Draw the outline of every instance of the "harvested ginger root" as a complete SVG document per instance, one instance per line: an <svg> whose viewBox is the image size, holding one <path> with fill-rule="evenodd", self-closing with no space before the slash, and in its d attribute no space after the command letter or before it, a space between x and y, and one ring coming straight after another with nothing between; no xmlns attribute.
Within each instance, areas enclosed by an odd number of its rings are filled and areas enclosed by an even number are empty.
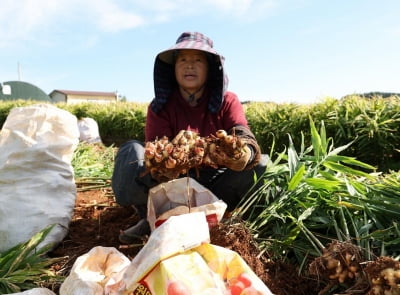
<svg viewBox="0 0 400 295"><path fill-rule="evenodd" d="M146 171L151 173L154 178L160 180L168 180L178 178L180 175L187 174L190 169L194 168L196 169L202 166L206 166L218 168L219 164L215 162L215 154L222 152L228 157L236 159L242 155L246 143L235 135L228 135L225 130L218 130L215 135L213 134L207 137L201 137L195 132L187 130L181 130L174 139L170 141L167 137L150 141L145 143L144 159L145 163Z"/></svg>

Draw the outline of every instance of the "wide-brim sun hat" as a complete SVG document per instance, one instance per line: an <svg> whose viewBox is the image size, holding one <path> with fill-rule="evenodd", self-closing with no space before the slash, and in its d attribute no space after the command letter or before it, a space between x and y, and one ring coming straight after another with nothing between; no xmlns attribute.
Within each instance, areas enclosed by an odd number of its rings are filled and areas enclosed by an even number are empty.
<svg viewBox="0 0 400 295"><path fill-rule="evenodd" d="M213 47L213 41L208 37L201 33L197 32L184 32L177 38L176 44L166 50L159 53L158 58L165 62L170 64L174 64L174 57L177 50L188 49L193 49L198 50L214 55L218 59L220 59L220 63L223 64L223 58Z"/></svg>
<svg viewBox="0 0 400 295"><path fill-rule="evenodd" d="M158 112L162 109L176 85L175 73L174 69L175 59L177 52L184 49L193 49L205 52L208 57L209 67L208 87L210 87L211 95L208 106L209 112L216 113L220 108L223 101L223 97L227 87L228 81L223 69L224 57L217 52L213 47L213 42L210 38L199 32L183 32L178 38L175 44L167 49L159 53L156 57L154 67L154 87L155 97L150 105L153 111Z"/></svg>

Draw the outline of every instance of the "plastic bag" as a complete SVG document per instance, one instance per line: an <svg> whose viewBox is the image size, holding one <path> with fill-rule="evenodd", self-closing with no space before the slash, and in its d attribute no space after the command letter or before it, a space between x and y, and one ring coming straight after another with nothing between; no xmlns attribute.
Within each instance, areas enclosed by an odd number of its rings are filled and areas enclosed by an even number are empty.
<svg viewBox="0 0 400 295"><path fill-rule="evenodd" d="M177 294L218 295L263 295L272 294L262 281L258 278L241 257L235 252L228 249L207 243L205 243L197 247L176 256L163 260L149 273L141 280L133 291L133 294L173 295Z"/></svg>
<svg viewBox="0 0 400 295"><path fill-rule="evenodd" d="M171 216L175 216L188 213L199 212L204 212L210 227L216 225L222 219L227 206L223 201L218 199L212 192L200 184L194 179L189 177L185 177L162 183L150 189L148 199L148 210L147 219L150 225L152 231L163 223Z"/></svg>
<svg viewBox="0 0 400 295"><path fill-rule="evenodd" d="M85 117L78 120L78 126L80 134L80 141L81 141L89 143L102 143L102 141L99 132L99 128L97 123L93 118Z"/></svg>
<svg viewBox="0 0 400 295"><path fill-rule="evenodd" d="M203 211L176 216L172 216L152 233L148 242L125 270L119 292L110 294L126 294L171 295L179 294L214 295L234 295L238 294L265 295L272 294L268 288L255 274L240 256L235 252L209 243L209 235L208 224Z"/></svg>
<svg viewBox="0 0 400 295"><path fill-rule="evenodd" d="M65 279L60 288L60 295L75 295L84 294L88 295L93 294L93 295L97 294L101 295L104 294L104 288L109 285L113 285L121 279L117 276L130 264L130 260L116 249L112 247L105 247L99 246L93 248L87 253L77 258L70 272L69 276Z"/></svg>
<svg viewBox="0 0 400 295"><path fill-rule="evenodd" d="M124 258L109 259L107 255L97 255L96 251L106 249L109 254L110 248L97 248L78 258L74 264L70 276L64 282L60 289L60 295L96 294L103 295L166 295L186 294L207 295L272 295L269 289L236 252L210 244L209 228L204 212L197 212L170 217L152 233L148 241L141 250L127 266ZM117 251L113 249L113 256L119 257ZM106 261L112 263L114 267L106 266Z"/></svg>

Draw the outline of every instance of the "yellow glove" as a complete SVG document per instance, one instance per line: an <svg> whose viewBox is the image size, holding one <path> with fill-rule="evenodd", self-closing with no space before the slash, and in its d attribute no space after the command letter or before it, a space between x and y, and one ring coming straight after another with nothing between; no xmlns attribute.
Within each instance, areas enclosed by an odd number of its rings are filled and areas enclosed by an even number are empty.
<svg viewBox="0 0 400 295"><path fill-rule="evenodd" d="M236 157L229 157L225 152L221 151L218 153L213 154L213 161L217 163L220 166L224 166L232 170L236 171L240 171L244 170L248 163L251 157L252 152L248 146L244 146L246 147L243 147L240 155Z"/></svg>

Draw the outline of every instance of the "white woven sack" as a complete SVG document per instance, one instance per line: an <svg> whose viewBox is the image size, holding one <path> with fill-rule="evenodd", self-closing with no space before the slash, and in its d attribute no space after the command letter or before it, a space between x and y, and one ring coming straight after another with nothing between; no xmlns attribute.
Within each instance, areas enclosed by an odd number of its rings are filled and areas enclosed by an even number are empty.
<svg viewBox="0 0 400 295"><path fill-rule="evenodd" d="M70 113L49 104L40 104L24 107L18 107L11 110L0 133L0 253L20 243L28 240L35 234L51 224L57 224L48 235L41 245L61 242L67 233L69 224L71 220L76 196L76 189L71 161L75 150L79 142L79 133L76 117Z"/></svg>
<svg viewBox="0 0 400 295"><path fill-rule="evenodd" d="M102 141L99 132L99 128L97 122L92 118L86 117L79 120L78 121L78 126L80 134L80 141L81 141L89 143L102 143Z"/></svg>

